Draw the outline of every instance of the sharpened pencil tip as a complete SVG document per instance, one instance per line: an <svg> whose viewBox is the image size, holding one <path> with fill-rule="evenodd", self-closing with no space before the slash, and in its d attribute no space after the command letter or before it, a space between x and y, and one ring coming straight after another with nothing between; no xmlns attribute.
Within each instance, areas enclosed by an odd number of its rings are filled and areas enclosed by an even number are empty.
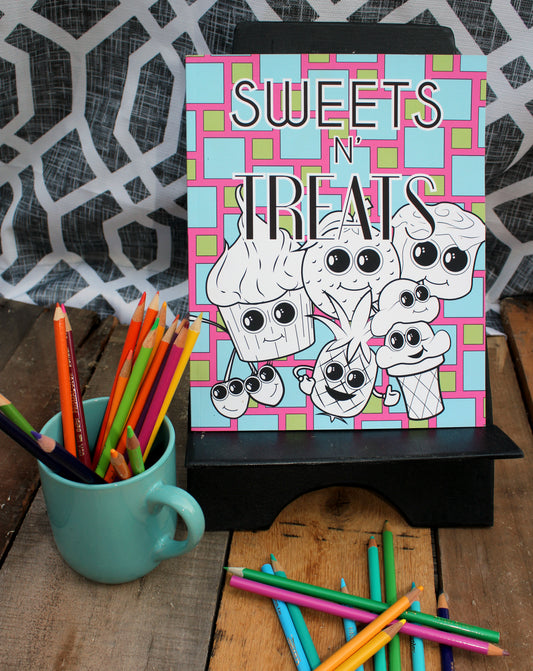
<svg viewBox="0 0 533 671"><path fill-rule="evenodd" d="M276 558L272 552L270 555L271 561L277 561Z"/></svg>
<svg viewBox="0 0 533 671"><path fill-rule="evenodd" d="M508 651L504 650L503 651L503 656L508 656L511 654Z"/></svg>
<svg viewBox="0 0 533 671"><path fill-rule="evenodd" d="M39 432L31 430L31 434L35 440L39 440L43 437L42 436Z"/></svg>

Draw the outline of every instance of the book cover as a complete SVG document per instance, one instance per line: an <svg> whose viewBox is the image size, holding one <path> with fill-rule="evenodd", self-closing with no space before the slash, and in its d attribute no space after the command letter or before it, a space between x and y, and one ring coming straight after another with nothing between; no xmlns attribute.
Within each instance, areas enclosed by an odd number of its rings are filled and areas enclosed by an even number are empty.
<svg viewBox="0 0 533 671"><path fill-rule="evenodd" d="M485 418L484 125L487 63L484 56L442 55L330 54L276 55L189 56L186 65L190 313L203 315L203 328L191 358L191 430L200 431L321 430L484 426Z"/></svg>

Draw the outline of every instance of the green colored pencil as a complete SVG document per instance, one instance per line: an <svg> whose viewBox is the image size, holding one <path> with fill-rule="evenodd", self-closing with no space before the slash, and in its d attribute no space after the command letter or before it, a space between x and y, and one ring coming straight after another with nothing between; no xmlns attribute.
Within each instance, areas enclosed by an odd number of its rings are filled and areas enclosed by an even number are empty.
<svg viewBox="0 0 533 671"><path fill-rule="evenodd" d="M274 575L270 575L251 569L240 567L226 567L227 571L234 575L265 584L299 593L358 608L370 612L379 614L383 612L389 607L387 604L370 599L329 589ZM434 615L408 610L400 616L410 622L427 626L432 628L464 635L497 644L500 638L499 632L476 626L445 619Z"/></svg>
<svg viewBox="0 0 533 671"><path fill-rule="evenodd" d="M394 604L397 600L396 571L395 567L394 548L394 537L388 521L385 521L382 532L384 575L385 601L389 604ZM399 636L395 636L390 642L388 646L389 671L402 671L401 662L400 640Z"/></svg>
<svg viewBox="0 0 533 671"><path fill-rule="evenodd" d="M312 639L309 632L303 616L298 606L293 604L287 603L288 610L303 648L311 669L314 669L320 665L320 660ZM271 553L271 560L275 575L282 577L286 577L286 575L276 558Z"/></svg>
<svg viewBox="0 0 533 671"><path fill-rule="evenodd" d="M368 555L368 567L370 590L370 598L375 601L382 602L381 575L379 552L374 535L369 538L367 557ZM374 671L387 671L386 653L384 649L379 649L374 657Z"/></svg>
<svg viewBox="0 0 533 671"><path fill-rule="evenodd" d="M130 464L133 475L137 475L143 472L145 469L142 452L139 442L131 426L128 425L127 430L126 446Z"/></svg>
<svg viewBox="0 0 533 671"><path fill-rule="evenodd" d="M98 462L95 472L102 477L104 477L110 462L110 455L111 449L115 449L125 427L129 414L134 402L152 351L155 341L158 320L156 320L143 342L142 346L136 359L114 419L107 436L102 453Z"/></svg>
<svg viewBox="0 0 533 671"><path fill-rule="evenodd" d="M26 419L6 397L0 394L0 411L22 430L26 433L31 436L31 432L35 430Z"/></svg>

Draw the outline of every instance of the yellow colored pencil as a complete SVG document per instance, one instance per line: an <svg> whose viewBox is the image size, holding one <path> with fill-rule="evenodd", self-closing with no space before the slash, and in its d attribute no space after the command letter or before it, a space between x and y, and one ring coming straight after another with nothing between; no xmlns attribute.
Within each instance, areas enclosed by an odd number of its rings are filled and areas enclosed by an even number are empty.
<svg viewBox="0 0 533 671"><path fill-rule="evenodd" d="M354 671L362 664L372 657L391 641L405 624L406 620L402 619L392 624L372 638L369 642L364 645L344 662L337 667L334 671Z"/></svg>

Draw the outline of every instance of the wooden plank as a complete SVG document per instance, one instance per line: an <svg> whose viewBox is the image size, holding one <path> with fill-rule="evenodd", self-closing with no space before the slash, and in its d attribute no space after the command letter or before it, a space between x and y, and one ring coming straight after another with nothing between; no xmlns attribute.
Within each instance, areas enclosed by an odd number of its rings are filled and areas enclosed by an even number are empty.
<svg viewBox="0 0 533 671"><path fill-rule="evenodd" d="M22 303L5 299L0 296L0 370L4 367L11 357L21 341L32 327L39 314L43 311L42 307Z"/></svg>
<svg viewBox="0 0 533 671"><path fill-rule="evenodd" d="M410 590L412 581L425 586L423 609L435 613L434 570L431 536L429 529L415 529L407 525L399 513L375 494L361 489L340 487L318 490L298 498L283 510L270 528L264 531L234 533L228 564L258 569L274 554L290 577L335 589L339 588L340 578L344 577L352 593L368 596L367 561L367 544L371 535L375 535L381 555L381 532L385 519L389 520L394 532L398 590L400 595ZM218 618L213 652L209 671L258 668L259 659L261 671L293 671L294 665L271 602L267 599L233 589L226 582ZM339 618L305 610L305 619L319 655L323 660L344 643L342 622ZM438 648L429 642L426 646L426 663L428 671L437 671L440 667ZM411 669L408 637L402 637L402 670Z"/></svg>
<svg viewBox="0 0 533 671"><path fill-rule="evenodd" d="M518 378L528 413L530 422L533 423L533 298L508 298L501 301L501 317L508 340Z"/></svg>
<svg viewBox="0 0 533 671"><path fill-rule="evenodd" d="M533 635L529 614L533 596L533 565L531 561L533 550L533 529L531 523L533 516L533 440L505 337L488 337L491 385L493 398L494 422L504 430L524 452L525 459L497 461L495 469L495 518L493 527L481 529L448 529L439 531L439 546L444 587L448 594L452 617L501 631L501 645L511 653L509 658L484 658L459 651L455 653L456 666L464 671L490 669L531 669L531 651L533 647Z"/></svg>

